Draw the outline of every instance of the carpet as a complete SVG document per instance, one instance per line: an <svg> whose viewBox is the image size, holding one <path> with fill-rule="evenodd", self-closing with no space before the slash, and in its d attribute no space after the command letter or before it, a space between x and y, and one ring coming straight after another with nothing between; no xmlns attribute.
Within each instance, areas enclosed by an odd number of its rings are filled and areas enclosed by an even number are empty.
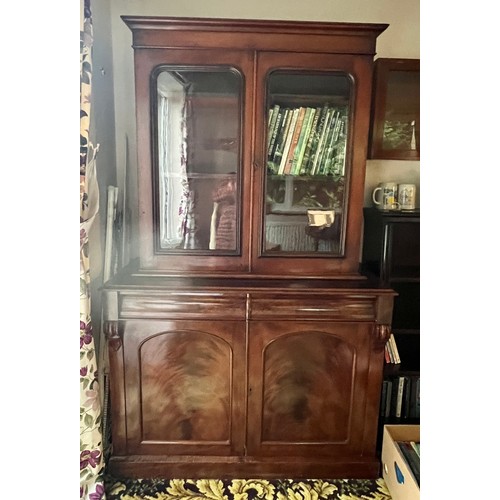
<svg viewBox="0 0 500 500"><path fill-rule="evenodd" d="M107 500L255 500L259 499L268 500L390 500L391 497L383 479L370 480L366 479L315 479L301 480L283 479L279 480L249 479L214 480L204 479L174 479L170 480L154 479L130 479L113 477L108 475L104 477L104 482Z"/></svg>

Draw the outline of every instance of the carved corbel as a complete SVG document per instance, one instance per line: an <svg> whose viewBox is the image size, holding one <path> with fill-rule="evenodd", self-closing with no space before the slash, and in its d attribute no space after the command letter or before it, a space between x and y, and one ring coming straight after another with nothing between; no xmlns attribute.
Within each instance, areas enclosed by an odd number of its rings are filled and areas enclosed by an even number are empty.
<svg viewBox="0 0 500 500"><path fill-rule="evenodd" d="M391 330L390 325L384 324L376 324L374 330L375 334L375 338L374 345L376 351L381 351L384 349L385 345L389 339L391 334Z"/></svg>
<svg viewBox="0 0 500 500"><path fill-rule="evenodd" d="M118 351L122 346L122 339L119 330L118 325L118 321L104 321L104 331L106 338L108 342L108 346L115 351Z"/></svg>

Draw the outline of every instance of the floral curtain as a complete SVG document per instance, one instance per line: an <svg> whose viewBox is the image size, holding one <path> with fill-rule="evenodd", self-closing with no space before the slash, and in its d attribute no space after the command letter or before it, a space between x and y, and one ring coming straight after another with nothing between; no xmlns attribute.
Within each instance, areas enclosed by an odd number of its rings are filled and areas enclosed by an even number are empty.
<svg viewBox="0 0 500 500"><path fill-rule="evenodd" d="M80 0L81 10L80 51L80 181L80 498L88 500L105 500L104 484L101 475L104 470L104 466L101 421L101 407L97 373L97 362L91 318L90 289L90 264L88 256L88 238L89 230L98 212L98 190L95 172L95 160L97 149L92 146L89 136L90 126L91 83L92 69L91 51L92 47L92 24L90 6L90 0Z"/></svg>

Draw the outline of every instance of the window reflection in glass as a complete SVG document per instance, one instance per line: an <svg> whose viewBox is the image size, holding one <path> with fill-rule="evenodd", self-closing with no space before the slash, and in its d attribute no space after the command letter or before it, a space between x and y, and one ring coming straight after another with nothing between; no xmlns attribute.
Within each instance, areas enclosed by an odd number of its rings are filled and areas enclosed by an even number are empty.
<svg viewBox="0 0 500 500"><path fill-rule="evenodd" d="M157 97L157 128L156 141L157 167L159 245L160 250L180 252L189 251L235 253L239 252L239 222L240 206L239 201L241 110L241 75L233 69L183 68L162 68L156 79Z"/></svg>

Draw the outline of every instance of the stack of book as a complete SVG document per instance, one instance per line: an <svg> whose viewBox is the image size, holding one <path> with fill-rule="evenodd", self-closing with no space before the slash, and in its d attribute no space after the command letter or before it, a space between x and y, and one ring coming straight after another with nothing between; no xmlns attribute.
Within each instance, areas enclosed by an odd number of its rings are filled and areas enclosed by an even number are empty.
<svg viewBox="0 0 500 500"><path fill-rule="evenodd" d="M398 445L409 468L414 476L417 483L420 487L420 442L412 441L397 441L397 446Z"/></svg>
<svg viewBox="0 0 500 500"><path fill-rule="evenodd" d="M268 118L267 163L269 173L279 175L326 175L343 176L345 169L345 157L347 126L347 107L327 104L316 107L286 107L276 104L269 109Z"/></svg>
<svg viewBox="0 0 500 500"><path fill-rule="evenodd" d="M395 338L392 333L389 339L385 346L385 360L386 364L400 364L401 360L397 346Z"/></svg>
<svg viewBox="0 0 500 500"><path fill-rule="evenodd" d="M420 375L401 375L397 376L387 377L383 382L382 387L380 407L380 416L384 418L411 419L416 419L420 418Z"/></svg>

